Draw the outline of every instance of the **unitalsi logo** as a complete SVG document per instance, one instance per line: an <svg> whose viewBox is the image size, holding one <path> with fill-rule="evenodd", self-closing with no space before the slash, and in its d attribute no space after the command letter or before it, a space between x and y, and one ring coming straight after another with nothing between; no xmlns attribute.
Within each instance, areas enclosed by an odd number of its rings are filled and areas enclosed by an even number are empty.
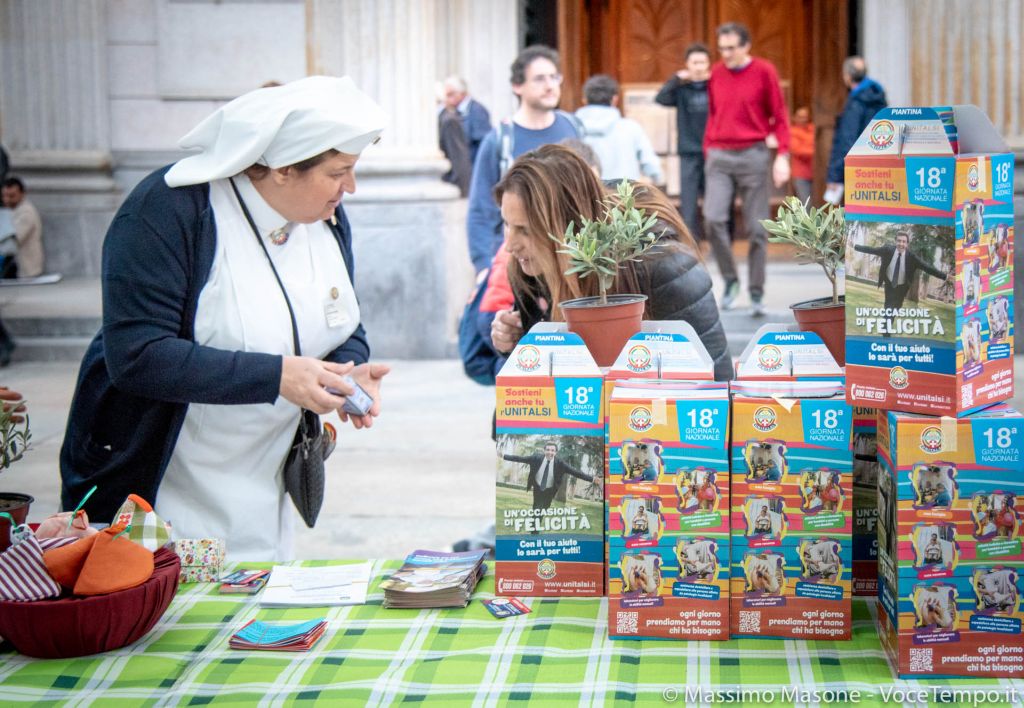
<svg viewBox="0 0 1024 708"><path fill-rule="evenodd" d="M930 453L937 453L941 451L943 447L943 440L941 428L934 426L929 426L922 431L920 441L920 446L923 451Z"/></svg>
<svg viewBox="0 0 1024 708"><path fill-rule="evenodd" d="M556 563L550 559L544 559L537 564L537 576L544 580L550 580L556 576Z"/></svg>
<svg viewBox="0 0 1024 708"><path fill-rule="evenodd" d="M643 372L649 370L653 359L650 350L646 345L638 344L630 348L627 354L627 360L626 365L629 370L635 372Z"/></svg>
<svg viewBox="0 0 1024 708"><path fill-rule="evenodd" d="M762 346L758 352L757 361L758 367L763 370L769 372L775 371L781 368L783 359L781 350L776 345L769 345Z"/></svg>
<svg viewBox="0 0 1024 708"><path fill-rule="evenodd" d="M526 345L521 347L517 355L516 364L517 368L525 372L531 372L539 369L541 357L539 349L532 345Z"/></svg>
<svg viewBox="0 0 1024 708"><path fill-rule="evenodd" d="M967 176L967 186L970 191L977 191L980 183L979 172L977 164L971 164L968 169Z"/></svg>
<svg viewBox="0 0 1024 708"><path fill-rule="evenodd" d="M871 129L868 139L869 146L876 150L883 150L888 148L894 143L896 131L894 124L890 121L886 120L879 120Z"/></svg>
<svg viewBox="0 0 1024 708"><path fill-rule="evenodd" d="M773 430L777 427L777 417L773 408L766 406L762 406L755 410L753 416L753 425L754 429L760 432L769 432Z"/></svg>
<svg viewBox="0 0 1024 708"><path fill-rule="evenodd" d="M642 406L638 406L630 412L628 420L628 427L637 432L647 432L653 425L653 421L651 412L649 408Z"/></svg>
<svg viewBox="0 0 1024 708"><path fill-rule="evenodd" d="M889 383L892 388L899 390L905 389L909 384L909 375L906 369L900 366L896 366L891 369L889 373Z"/></svg>

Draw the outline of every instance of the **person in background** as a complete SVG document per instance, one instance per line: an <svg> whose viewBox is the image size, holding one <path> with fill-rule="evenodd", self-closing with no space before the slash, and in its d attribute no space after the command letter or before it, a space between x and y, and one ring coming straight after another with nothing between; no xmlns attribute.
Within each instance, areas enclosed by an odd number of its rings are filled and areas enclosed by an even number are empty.
<svg viewBox="0 0 1024 708"><path fill-rule="evenodd" d="M809 107L800 107L793 113L793 119L790 129L790 147L792 179L795 194L800 201L806 203L810 199L814 176L815 134L815 127L811 119Z"/></svg>
<svg viewBox="0 0 1024 708"><path fill-rule="evenodd" d="M698 200L704 196L705 187L703 142L708 113L708 81L710 74L711 59L710 52L704 44L696 43L687 47L684 57L685 67L671 76L661 88L654 99L658 104L676 108L677 145L680 167L680 210L683 220L690 231L697 239L704 239L703 219L698 209Z"/></svg>
<svg viewBox="0 0 1024 708"><path fill-rule="evenodd" d="M510 84L519 101L519 107L510 119L506 119L484 138L476 158L470 187L467 226L469 252L476 274L488 267L502 243L502 223L500 211L494 199L493 189L517 156L545 144L556 143L567 138L579 138L581 133L578 120L571 114L558 110L563 79L559 66L559 55L554 49L541 45L533 45L522 50L511 65Z"/></svg>
<svg viewBox="0 0 1024 708"><path fill-rule="evenodd" d="M11 209L17 244L17 253L13 263L4 265L3 278L36 277L44 273L43 228L41 218L37 209L27 197L24 183L17 177L8 177L2 181L2 199L4 207Z"/></svg>
<svg viewBox="0 0 1024 708"><path fill-rule="evenodd" d="M467 196L471 177L472 165L469 154L469 149L461 118L455 110L447 107L442 107L438 115L438 125L439 147L450 163L450 168L442 177L442 181L455 185L459 188L461 197Z"/></svg>
<svg viewBox="0 0 1024 708"><path fill-rule="evenodd" d="M860 56L850 56L842 64L842 80L849 90L848 96L841 112L837 117L826 177L825 201L838 205L842 199L844 184L844 160L847 153L876 113L888 105L883 87L876 81L867 76L867 66Z"/></svg>
<svg viewBox="0 0 1024 708"><path fill-rule="evenodd" d="M634 120L623 117L619 108L619 83L610 76L601 74L590 77L583 86L586 105L575 112L584 129L584 140L597 154L601 167L601 176L603 180L639 179L643 176L655 185L663 183L660 161L648 137L639 123Z"/></svg>
<svg viewBox="0 0 1024 708"><path fill-rule="evenodd" d="M455 75L447 77L443 83L444 109L454 111L460 118L469 151L469 158L470 168L474 164L482 141L492 129L490 114L486 107L469 95L467 82L461 77Z"/></svg>
<svg viewBox="0 0 1024 708"><path fill-rule="evenodd" d="M296 436L302 408L321 414L335 411L357 429L369 427L381 409L380 390L387 366L372 363L353 283L352 233L341 200L355 190L354 168L363 149L377 140L387 120L383 111L348 78L312 76L282 86L256 89L220 107L179 141L180 148L199 150L149 175L134 188L114 217L103 242L103 326L90 345L81 366L60 457L62 508L72 509L94 484L99 488L84 507L91 519L109 520L130 492L143 496L172 527L176 538L223 538L232 560L286 560L291 558L295 511L284 489L282 469ZM351 417L341 410L353 389L347 374L375 400L367 415Z"/></svg>
<svg viewBox="0 0 1024 708"><path fill-rule="evenodd" d="M766 60L751 56L751 37L746 25L730 22L720 26L716 32L721 61L712 68L708 86L708 120L704 138L705 156L705 197L703 207L709 236L725 285L721 306L723 310L731 309L740 290L739 277L732 251L729 221L736 193L740 196L748 239L748 266L751 315L758 318L766 314L763 302L766 276L767 234L761 222L769 217L768 174L779 189L790 180L788 115L775 66ZM772 135L778 150L773 162L766 140Z"/></svg>
<svg viewBox="0 0 1024 708"><path fill-rule="evenodd" d="M443 101L438 114L438 124L439 146L451 166L450 170L442 176L442 180L455 185L460 189L460 194L464 197L468 195L473 165L480 143L491 129L490 114L484 106L469 96L466 81L459 76L449 76L443 83Z"/></svg>

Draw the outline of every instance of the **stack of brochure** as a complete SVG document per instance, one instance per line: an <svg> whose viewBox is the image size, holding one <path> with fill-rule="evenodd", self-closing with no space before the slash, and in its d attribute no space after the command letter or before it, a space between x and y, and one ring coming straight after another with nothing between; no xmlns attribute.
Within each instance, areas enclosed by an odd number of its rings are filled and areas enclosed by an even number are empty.
<svg viewBox="0 0 1024 708"><path fill-rule="evenodd" d="M269 625L260 621L250 621L230 638L229 645L232 649L269 650L286 651L307 651L323 636L327 623L323 618L293 625Z"/></svg>
<svg viewBox="0 0 1024 708"><path fill-rule="evenodd" d="M486 572L486 565L482 563L487 550L453 553L424 550L417 550L408 556L400 569L380 584L384 592L384 608L421 608L466 607L476 585Z"/></svg>
<svg viewBox="0 0 1024 708"><path fill-rule="evenodd" d="M266 584L270 571L259 569L241 569L221 578L219 592L225 594L256 594Z"/></svg>

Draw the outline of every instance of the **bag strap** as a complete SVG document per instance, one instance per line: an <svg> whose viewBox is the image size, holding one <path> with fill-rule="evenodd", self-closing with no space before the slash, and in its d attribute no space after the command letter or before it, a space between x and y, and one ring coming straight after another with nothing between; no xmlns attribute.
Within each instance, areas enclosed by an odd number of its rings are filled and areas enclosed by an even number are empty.
<svg viewBox="0 0 1024 708"><path fill-rule="evenodd" d="M586 138L588 134L584 123L573 113L559 109L555 109L556 117L560 116L566 120L574 129L580 139Z"/></svg>
<svg viewBox="0 0 1024 708"><path fill-rule="evenodd" d="M514 129L510 118L504 118L497 127L498 141L499 171L502 176L509 170L514 159L513 155L514 145Z"/></svg>
<svg viewBox="0 0 1024 708"><path fill-rule="evenodd" d="M294 311L286 290L253 219L232 178L229 181L243 213L251 228L255 237L266 257L275 278L282 292L290 316L295 356L301 356L301 350Z"/></svg>

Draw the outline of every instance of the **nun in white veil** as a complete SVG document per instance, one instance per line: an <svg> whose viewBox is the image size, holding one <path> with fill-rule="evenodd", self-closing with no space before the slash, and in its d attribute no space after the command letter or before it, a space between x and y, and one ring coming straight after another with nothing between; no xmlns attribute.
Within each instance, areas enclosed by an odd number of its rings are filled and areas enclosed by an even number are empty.
<svg viewBox="0 0 1024 708"><path fill-rule="evenodd" d="M282 467L295 435L301 407L323 414L335 410L356 428L369 427L380 412L380 383L388 368L371 362L353 284L351 234L341 201L355 190L354 168L363 149L377 140L385 124L383 111L349 79L317 76L248 93L219 108L180 141L180 147L200 151L144 179L123 204L103 243L104 325L83 361L61 457L63 505L72 509L88 487L100 486L87 506L90 517L105 520L130 491L148 497L179 538L225 538L231 560L289 560L295 514L283 486ZM352 389L342 376L351 375L376 401L367 416L348 416L340 411ZM293 325L302 354L295 352Z"/></svg>

